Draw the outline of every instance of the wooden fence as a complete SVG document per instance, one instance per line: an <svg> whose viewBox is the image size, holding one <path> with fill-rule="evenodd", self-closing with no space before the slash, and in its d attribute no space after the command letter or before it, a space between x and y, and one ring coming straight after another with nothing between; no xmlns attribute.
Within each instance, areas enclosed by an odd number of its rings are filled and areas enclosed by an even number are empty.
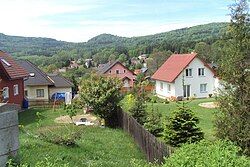
<svg viewBox="0 0 250 167"><path fill-rule="evenodd" d="M173 151L173 148L167 146L162 142L158 140L155 136L150 133L132 117L127 114L129 113L124 112L120 109L118 112L118 123L121 128L132 136L141 149L146 155L149 162L155 162L160 163L164 162L164 157L168 157Z"/></svg>

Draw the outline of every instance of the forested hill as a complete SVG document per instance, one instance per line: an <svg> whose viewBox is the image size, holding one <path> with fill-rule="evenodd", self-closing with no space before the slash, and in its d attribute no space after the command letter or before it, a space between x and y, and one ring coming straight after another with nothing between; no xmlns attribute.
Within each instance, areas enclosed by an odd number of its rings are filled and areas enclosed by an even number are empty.
<svg viewBox="0 0 250 167"><path fill-rule="evenodd" d="M87 47L98 47L96 48L121 45L125 46L129 48L137 46L162 47L168 50L176 51L180 52L180 49L186 47L193 48L196 43L201 42L205 42L209 44L213 43L220 38L226 27L229 23L211 23L209 24L200 25L192 27L180 29L153 35L144 36L128 38L121 37L109 34L102 34L95 37L89 40L85 45Z"/></svg>
<svg viewBox="0 0 250 167"><path fill-rule="evenodd" d="M11 36L0 33L0 49L8 52L13 54L22 56L25 55L40 55L51 56L57 53L60 49L68 48L73 45L72 44L67 42L62 41L58 41L54 39L49 38L33 37L32 37Z"/></svg>
<svg viewBox="0 0 250 167"><path fill-rule="evenodd" d="M195 44L202 41L210 44L214 42L219 39L221 35L224 31L228 23L212 23L208 24L202 25L187 28L180 29L148 36L135 37L129 38L121 37L109 34L102 34L95 37L91 39L85 43L73 43L54 40L56 39L46 38L27 37L11 36L5 35L0 33L0 49L6 51L15 55L16 56L23 56L36 55L51 56L62 50L68 51L74 49L82 50L85 52L90 52L90 54L96 54L100 49L109 48L113 48L117 49L121 48L127 50L135 49L137 53L151 53L154 48L161 50L168 50L180 52L186 52L190 49L194 48Z"/></svg>

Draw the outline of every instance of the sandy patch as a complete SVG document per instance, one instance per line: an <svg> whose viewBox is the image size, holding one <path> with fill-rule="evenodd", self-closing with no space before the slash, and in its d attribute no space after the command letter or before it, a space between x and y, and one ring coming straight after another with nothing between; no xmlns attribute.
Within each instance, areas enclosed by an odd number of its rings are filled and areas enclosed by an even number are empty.
<svg viewBox="0 0 250 167"><path fill-rule="evenodd" d="M217 108L218 106L219 105L215 102L208 102L204 103L200 103L199 106L206 108Z"/></svg>
<svg viewBox="0 0 250 167"><path fill-rule="evenodd" d="M73 122L79 122L81 118L85 118L88 120L86 121L90 121L92 122L96 125L100 124L99 123L99 121L97 117L90 114L81 114L83 115L79 115L73 116ZM58 117L54 120L56 123L72 123L72 122L69 116L67 115Z"/></svg>

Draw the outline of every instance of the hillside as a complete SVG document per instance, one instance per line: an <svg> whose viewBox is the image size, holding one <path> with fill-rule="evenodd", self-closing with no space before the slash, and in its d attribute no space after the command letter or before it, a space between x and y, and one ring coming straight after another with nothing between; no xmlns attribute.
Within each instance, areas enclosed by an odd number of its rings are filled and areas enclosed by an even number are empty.
<svg viewBox="0 0 250 167"><path fill-rule="evenodd" d="M186 49L190 48L194 48L195 44L199 42L203 41L209 44L213 43L220 38L224 30L228 23L211 23L209 24L201 25L192 27L175 30L158 34L131 38L121 37L109 34L102 34L95 37L91 39L85 43L75 43L60 41L54 39L48 38L22 37L16 36L11 36L0 34L0 49L11 53L16 56L40 55L47 56L51 56L62 50L66 50L79 49L89 52L97 53L100 49L107 48L115 48L122 47L128 49L138 49L142 52L150 53L153 48L158 48L162 50L168 50L180 52Z"/></svg>
<svg viewBox="0 0 250 167"><path fill-rule="evenodd" d="M51 56L56 53L61 49L70 47L71 43L66 42L62 41L58 41L54 39L49 38L33 37L32 37L11 36L0 33L0 49L6 51L15 55L40 55Z"/></svg>

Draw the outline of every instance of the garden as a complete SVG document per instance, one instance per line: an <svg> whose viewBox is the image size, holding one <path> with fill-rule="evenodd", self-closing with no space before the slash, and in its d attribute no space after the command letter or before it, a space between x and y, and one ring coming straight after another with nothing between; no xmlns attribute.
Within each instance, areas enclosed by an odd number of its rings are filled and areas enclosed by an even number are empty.
<svg viewBox="0 0 250 167"><path fill-rule="evenodd" d="M57 109L54 111L50 109L33 108L19 114L20 130L20 149L18 157L14 159L12 164L20 162L24 166L59 166L100 166L125 166L123 167L131 166L135 163L138 163L142 165L147 164L145 157L136 145L131 137L119 129L104 128L97 126L77 126L70 124L65 124L55 123L55 119L60 116L67 115L67 113L62 109Z"/></svg>

